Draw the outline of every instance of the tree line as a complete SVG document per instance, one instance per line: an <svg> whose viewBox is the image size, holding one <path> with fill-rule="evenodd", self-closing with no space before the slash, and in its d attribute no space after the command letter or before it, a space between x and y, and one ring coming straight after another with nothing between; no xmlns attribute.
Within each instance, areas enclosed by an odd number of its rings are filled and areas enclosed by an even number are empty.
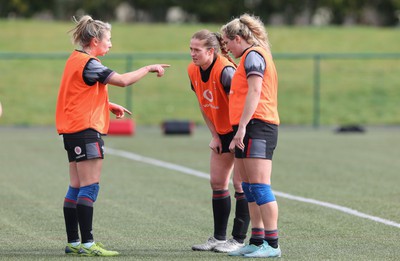
<svg viewBox="0 0 400 261"><path fill-rule="evenodd" d="M398 26L400 18L400 0L198 0L194 1L186 0L14 0L0 0L0 18L35 18L59 20L65 20L81 13L89 14L98 19L105 20L119 20L127 22L180 22L223 23L245 12L260 16L266 24L285 25L352 25L357 24L379 26Z"/></svg>

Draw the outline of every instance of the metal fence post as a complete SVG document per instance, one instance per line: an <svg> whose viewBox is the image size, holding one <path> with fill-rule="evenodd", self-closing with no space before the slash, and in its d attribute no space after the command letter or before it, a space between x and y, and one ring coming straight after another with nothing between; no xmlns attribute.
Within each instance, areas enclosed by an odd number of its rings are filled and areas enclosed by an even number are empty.
<svg viewBox="0 0 400 261"><path fill-rule="evenodd" d="M130 111L132 111L133 110L132 105L132 86L129 86L126 91L126 108ZM132 71L133 57L132 55L127 55L126 58L126 71L128 72Z"/></svg>
<svg viewBox="0 0 400 261"><path fill-rule="evenodd" d="M314 86L313 91L314 93L313 98L314 96L313 103L313 124L314 128L318 128L320 124L320 62L321 56L317 54L315 55L314 56Z"/></svg>

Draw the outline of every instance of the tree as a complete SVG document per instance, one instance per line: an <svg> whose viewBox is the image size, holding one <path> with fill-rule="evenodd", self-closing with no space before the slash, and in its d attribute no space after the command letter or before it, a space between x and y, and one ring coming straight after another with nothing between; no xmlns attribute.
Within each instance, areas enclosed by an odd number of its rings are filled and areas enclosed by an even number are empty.
<svg viewBox="0 0 400 261"><path fill-rule="evenodd" d="M245 12L259 16L267 24L275 14L282 18L283 24L295 24L297 19L301 16L304 24L311 23L312 17L319 8L323 7L332 10L332 23L339 25L351 22L369 24L368 18L374 17L376 25L387 26L393 26L399 24L400 8L400 0L284 0L198 0L194 1L184 0L70 0L0 0L0 17L31 17L38 13L48 10L52 12L56 19L68 19L80 11L89 14L96 18L110 21L115 19L114 11L119 4L126 2L135 8L148 14L149 21L156 22L164 22L168 8L178 6L188 13L196 16L199 22L208 23L224 23Z"/></svg>

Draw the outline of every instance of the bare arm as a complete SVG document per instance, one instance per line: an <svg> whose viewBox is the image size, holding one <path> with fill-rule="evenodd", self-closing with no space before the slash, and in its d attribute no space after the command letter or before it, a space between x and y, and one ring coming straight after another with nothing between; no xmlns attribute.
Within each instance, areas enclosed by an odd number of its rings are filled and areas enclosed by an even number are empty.
<svg viewBox="0 0 400 261"><path fill-rule="evenodd" d="M200 110L204 119L205 122L209 129L212 136L212 140L210 142L209 146L212 150L218 154L220 154L222 151L222 145L218 134L213 123L207 116L204 112L202 108L200 102L199 104Z"/></svg>
<svg viewBox="0 0 400 261"><path fill-rule="evenodd" d="M210 131L212 136L214 137L218 137L218 135L215 129L214 125L211 121L206 115L201 107L201 106L199 103L200 110L204 119L204 120Z"/></svg>
<svg viewBox="0 0 400 261"><path fill-rule="evenodd" d="M258 105L258 103L260 99L262 84L262 78L254 75L255 76L249 76L248 81L248 85L249 87L244 108L243 111L239 124L239 128L243 127L245 128L250 120L256 109Z"/></svg>
<svg viewBox="0 0 400 261"><path fill-rule="evenodd" d="M255 111L258 105L261 93L262 83L263 78L253 75L248 77L247 81L249 86L244 108L242 114L241 118L239 123L238 130L234 138L234 142L237 147L242 150L244 149L243 141L246 131L246 127Z"/></svg>
<svg viewBox="0 0 400 261"><path fill-rule="evenodd" d="M164 68L167 68L171 66L167 64L155 64L151 65L145 66L137 70L129 72L122 74L115 72L109 78L107 83L113 85L123 87L125 87L135 83L141 79L145 76L150 72L156 72L158 77L162 77L163 76L165 71Z"/></svg>

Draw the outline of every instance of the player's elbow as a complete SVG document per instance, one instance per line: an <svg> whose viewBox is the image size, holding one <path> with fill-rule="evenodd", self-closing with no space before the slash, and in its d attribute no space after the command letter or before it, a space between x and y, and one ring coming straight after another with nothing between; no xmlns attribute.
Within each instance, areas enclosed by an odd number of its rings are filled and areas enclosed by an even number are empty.
<svg viewBox="0 0 400 261"><path fill-rule="evenodd" d="M133 83L131 83L127 81L123 81L125 80L121 81L119 86L122 87L126 87L132 84Z"/></svg>
<svg viewBox="0 0 400 261"><path fill-rule="evenodd" d="M117 78L118 85L117 83L117 85L121 87L126 87L130 85L131 84L133 84L126 78L128 77L123 77L121 74L121 76Z"/></svg>

